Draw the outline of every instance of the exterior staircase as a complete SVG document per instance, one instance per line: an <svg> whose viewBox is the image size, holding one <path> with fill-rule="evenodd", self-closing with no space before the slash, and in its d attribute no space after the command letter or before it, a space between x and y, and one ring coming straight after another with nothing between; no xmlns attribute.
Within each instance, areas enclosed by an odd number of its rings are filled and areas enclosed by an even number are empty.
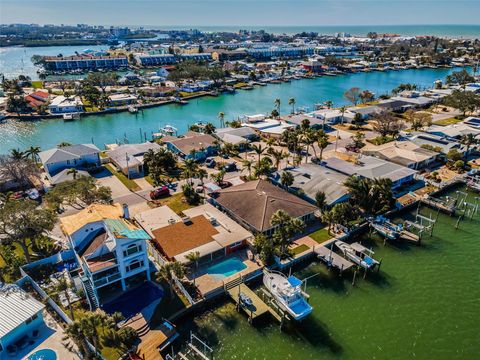
<svg viewBox="0 0 480 360"><path fill-rule="evenodd" d="M81 277L82 282L84 290L85 290L86 297L89 303L91 311L93 311L99 307L99 304L96 297L95 296L93 288L91 282L87 277L82 274Z"/></svg>

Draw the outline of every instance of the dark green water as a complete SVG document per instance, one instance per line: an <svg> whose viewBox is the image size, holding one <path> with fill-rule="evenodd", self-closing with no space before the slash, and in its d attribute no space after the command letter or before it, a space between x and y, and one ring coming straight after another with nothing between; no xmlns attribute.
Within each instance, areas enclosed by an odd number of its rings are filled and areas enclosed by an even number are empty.
<svg viewBox="0 0 480 360"><path fill-rule="evenodd" d="M365 280L357 277L356 287L351 285L352 275L346 274L343 279L334 272L329 273L323 264L313 264L297 273L300 279L318 273L316 277L309 280L307 292L311 295L310 301L314 308L314 313L300 324L291 324L281 333L275 320L267 320L254 327L248 325L245 314L238 314L232 304L228 302L189 322L185 329L193 328L215 348L215 359L478 359L480 351L480 262L480 213L475 219L461 222L459 230L454 229L456 219L441 214L432 238L426 237L421 246L384 244L378 239L364 239L363 243L373 246L376 258L384 260L379 274L369 274ZM422 208L421 213L428 215L433 210Z"/></svg>
<svg viewBox="0 0 480 360"><path fill-rule="evenodd" d="M185 132L191 124L200 121L213 123L218 126L219 122L217 117L219 112L224 112L226 120L235 119L239 116L247 114L269 113L273 109L275 98L281 98L281 114L289 112L288 99L294 97L298 107L308 107L311 111L314 103L330 100L337 106L344 104L343 93L352 86L373 91L377 96L389 92L401 83L414 83L422 87L431 87L436 79L444 79L449 73L459 69L424 69L422 70L411 70L350 74L341 76L299 80L280 84L261 87L251 91L239 91L234 95L224 95L216 97L206 97L192 100L186 106L170 105L148 109L136 116L127 112L108 115L84 117L76 121L66 122L60 119L33 121L28 122L9 120L0 124L0 154L8 152L12 148L24 149L34 145L47 149L55 146L63 141L74 143L93 142L102 149L106 143L124 140L125 135L130 142L140 142L140 132L151 139L151 133L168 124L177 127L180 133Z"/></svg>

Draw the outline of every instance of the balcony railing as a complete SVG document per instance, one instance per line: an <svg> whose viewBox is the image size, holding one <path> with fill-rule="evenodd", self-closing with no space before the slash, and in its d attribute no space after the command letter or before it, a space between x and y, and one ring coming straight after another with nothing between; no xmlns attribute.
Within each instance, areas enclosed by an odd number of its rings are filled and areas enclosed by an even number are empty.
<svg viewBox="0 0 480 360"><path fill-rule="evenodd" d="M119 273L115 273L110 275L97 279L94 280L94 286L97 287L105 285L117 280L121 278L121 274Z"/></svg>

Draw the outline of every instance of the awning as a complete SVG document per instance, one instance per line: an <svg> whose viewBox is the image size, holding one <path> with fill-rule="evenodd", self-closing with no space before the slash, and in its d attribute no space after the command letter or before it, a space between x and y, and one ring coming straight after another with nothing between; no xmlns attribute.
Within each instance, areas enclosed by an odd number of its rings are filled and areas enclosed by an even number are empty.
<svg viewBox="0 0 480 360"><path fill-rule="evenodd" d="M297 287L301 285L302 283L303 282L294 276L289 276L288 279L288 281L293 287Z"/></svg>

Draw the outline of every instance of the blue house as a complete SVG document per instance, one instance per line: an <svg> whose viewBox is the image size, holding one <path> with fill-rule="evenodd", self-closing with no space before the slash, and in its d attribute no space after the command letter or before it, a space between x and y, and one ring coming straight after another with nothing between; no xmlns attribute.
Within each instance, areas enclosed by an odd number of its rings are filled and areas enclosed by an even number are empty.
<svg viewBox="0 0 480 360"><path fill-rule="evenodd" d="M51 176L53 176L65 169L75 168L78 169L85 169L100 166L100 151L94 144L80 144L55 148L40 152L39 156L46 172Z"/></svg>
<svg viewBox="0 0 480 360"><path fill-rule="evenodd" d="M17 343L21 342L25 338L38 336L39 329L43 323L43 316L42 312L45 307L42 303L38 301L32 296L23 290L18 285L12 284L0 284L0 358L2 358L2 353L14 353L17 347Z"/></svg>
<svg viewBox="0 0 480 360"><path fill-rule="evenodd" d="M208 134L203 134L190 131L182 137L170 137L164 140L167 146L167 149L180 156L185 159L193 159L199 161L201 161L208 157L216 154L218 145L217 146L218 141L212 136Z"/></svg>

